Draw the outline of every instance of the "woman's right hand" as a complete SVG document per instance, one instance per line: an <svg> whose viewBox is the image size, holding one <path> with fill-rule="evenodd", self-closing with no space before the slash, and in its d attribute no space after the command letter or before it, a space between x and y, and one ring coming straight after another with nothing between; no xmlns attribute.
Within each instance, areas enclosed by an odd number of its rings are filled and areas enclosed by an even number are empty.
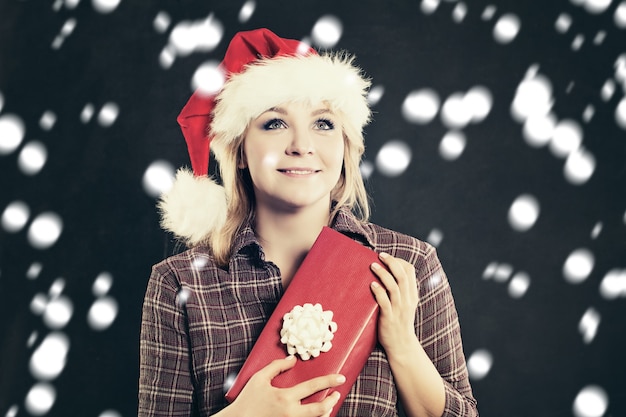
<svg viewBox="0 0 626 417"><path fill-rule="evenodd" d="M233 403L223 411L228 410L227 415L232 414L241 417L253 416L258 417L311 417L328 416L339 399L339 392L334 392L321 401L307 404L301 404L301 400L319 391L341 385L345 382L345 376L337 374L332 374L310 379L290 388L277 388L271 385L272 379L281 373L290 369L296 364L296 358L292 356L284 359L275 360L252 376Z"/></svg>

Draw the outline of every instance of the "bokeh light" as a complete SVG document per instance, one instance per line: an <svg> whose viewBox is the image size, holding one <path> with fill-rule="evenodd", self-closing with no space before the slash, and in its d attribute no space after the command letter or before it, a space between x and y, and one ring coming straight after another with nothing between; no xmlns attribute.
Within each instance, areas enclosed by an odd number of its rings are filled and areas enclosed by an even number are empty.
<svg viewBox="0 0 626 417"><path fill-rule="evenodd" d="M585 0L583 5L586 10L591 13L595 14L599 14L605 11L611 4L612 0Z"/></svg>
<svg viewBox="0 0 626 417"><path fill-rule="evenodd" d="M602 387L595 385L590 385L583 388L577 395L573 404L573 412L575 417L603 417L608 407L609 401L608 396Z"/></svg>
<svg viewBox="0 0 626 417"><path fill-rule="evenodd" d="M175 171L173 165L167 161L161 160L157 160L150 164L144 173L142 183L145 192L152 197L157 197L161 195L161 193L168 191L172 187L175 175Z"/></svg>
<svg viewBox="0 0 626 417"><path fill-rule="evenodd" d="M469 357L467 361L467 367L469 374L471 380L477 381L482 379L487 376L491 369L493 364L493 356L488 350L480 349L473 352Z"/></svg>
<svg viewBox="0 0 626 417"><path fill-rule="evenodd" d="M587 344L591 343L594 339L601 321L601 317L599 312L594 309L593 307L589 307L585 312L581 318L578 325L578 331L582 334L584 343Z"/></svg>
<svg viewBox="0 0 626 417"><path fill-rule="evenodd" d="M420 89L422 90L413 91L409 93L403 102L402 109L402 114L406 121L417 124L427 124L437 115L440 105L440 100L438 95L433 89Z"/></svg>
<svg viewBox="0 0 626 417"><path fill-rule="evenodd" d="M191 84L193 90L197 90L201 93L207 95L212 95L218 93L222 87L225 81L225 75L220 66L219 62L211 60L203 63L197 68L193 75Z"/></svg>
<svg viewBox="0 0 626 417"><path fill-rule="evenodd" d="M390 141L383 145L379 151L376 158L376 166L379 172L386 176L393 177L401 175L406 169L410 163L412 156L411 150L406 143L399 141Z"/></svg>
<svg viewBox="0 0 626 417"><path fill-rule="evenodd" d="M510 225L514 230L522 232L530 229L534 225L540 214L540 206L538 201L534 196L527 194L523 194L516 198L509 209L508 216L508 220Z"/></svg>
<svg viewBox="0 0 626 417"><path fill-rule="evenodd" d="M539 114L528 117L524 123L522 133L526 143L530 146L535 147L540 147L549 143L552 137L557 124L556 117L551 113L546 114Z"/></svg>
<svg viewBox="0 0 626 417"><path fill-rule="evenodd" d="M90 121L95 111L94 105L91 103L87 103L83 108L80 115L80 119L82 123L86 123Z"/></svg>
<svg viewBox="0 0 626 417"><path fill-rule="evenodd" d="M153 26L156 31L160 33L162 33L166 32L169 27L171 23L171 19L170 15L166 12L162 11L160 11L156 16L153 22Z"/></svg>
<svg viewBox="0 0 626 417"><path fill-rule="evenodd" d="M170 51L175 55L186 56L194 52L210 52L218 45L222 38L224 31L222 23L211 13L206 19L202 19L194 22L186 21L179 22L170 33L169 44L173 49Z"/></svg>
<svg viewBox="0 0 626 417"><path fill-rule="evenodd" d="M523 272L517 272L512 278L508 286L508 291L509 295L513 298L519 298L523 297L526 293L530 285L531 281L530 277L527 273Z"/></svg>
<svg viewBox="0 0 626 417"><path fill-rule="evenodd" d="M250 19L254 12L256 7L256 2L253 0L247 0L242 6L239 12L238 19L240 23L244 23L248 21Z"/></svg>
<svg viewBox="0 0 626 417"><path fill-rule="evenodd" d="M61 234L63 229L63 223L61 218L56 214L52 212L44 212L35 218L29 228L28 233L28 240L32 247L39 249L46 249L54 245Z"/></svg>
<svg viewBox="0 0 626 417"><path fill-rule="evenodd" d="M122 417L121 413L120 413L115 410L106 410L101 413L100 413L98 417Z"/></svg>
<svg viewBox="0 0 626 417"><path fill-rule="evenodd" d="M483 86L474 86L465 94L463 99L466 107L468 108L472 115L471 120L472 123L477 123L483 121L489 114L493 105L493 97L489 89Z"/></svg>
<svg viewBox="0 0 626 417"><path fill-rule="evenodd" d="M375 168L373 163L371 161L365 160L360 164L360 171L362 178L366 180L369 179Z"/></svg>
<svg viewBox="0 0 626 417"><path fill-rule="evenodd" d="M57 117L55 113L51 111L45 111L40 119L39 124L39 125L41 129L47 131L52 129L56 123Z"/></svg>
<svg viewBox="0 0 626 417"><path fill-rule="evenodd" d="M33 262L29 267L26 273L26 278L30 280L32 280L36 279L39 275L42 269L42 264L38 262Z"/></svg>
<svg viewBox="0 0 626 417"><path fill-rule="evenodd" d="M617 27L621 29L622 29L626 28L626 1L622 1L617 7L614 14L614 21Z"/></svg>
<svg viewBox="0 0 626 417"><path fill-rule="evenodd" d="M29 363L29 368L32 376L41 381L50 381L58 377L65 367L67 356L70 346L70 340L66 335L60 332L54 332L47 335L37 349L34 350Z"/></svg>
<svg viewBox="0 0 626 417"><path fill-rule="evenodd" d="M96 278L92 286L92 291L93 295L97 297L101 297L107 294L112 286L113 282L113 277L110 273L105 271L100 273Z"/></svg>
<svg viewBox="0 0 626 417"><path fill-rule="evenodd" d="M50 329L54 329L56 330L65 327L70 320L73 314L73 305L69 297L63 295L53 298L48 302L43 313L43 321Z"/></svg>
<svg viewBox="0 0 626 417"><path fill-rule="evenodd" d="M87 322L93 330L102 331L110 327L116 318L118 313L118 304L116 300L109 296L105 296L96 300L89 309L87 317Z"/></svg>
<svg viewBox="0 0 626 417"><path fill-rule="evenodd" d="M326 15L319 18L312 28L311 37L315 44L322 48L333 48L341 38L343 30L342 22L336 17L331 15Z"/></svg>
<svg viewBox="0 0 626 417"><path fill-rule="evenodd" d="M444 235L442 231L438 229L435 228L430 231L426 239L426 241L435 247L439 246L443 240Z"/></svg>
<svg viewBox="0 0 626 417"><path fill-rule="evenodd" d="M594 156L590 152L583 148L580 148L569 155L564 166L564 175L566 179L569 182L574 185L578 185L586 183L594 173L596 166L596 161Z"/></svg>
<svg viewBox="0 0 626 417"><path fill-rule="evenodd" d="M618 104L615 111L615 119L617 123L618 126L623 129L626 130L626 95Z"/></svg>
<svg viewBox="0 0 626 417"><path fill-rule="evenodd" d="M369 91L367 95L367 100L369 105L372 106L376 105L381 99L384 94L384 86L380 85L377 85L372 87Z"/></svg>
<svg viewBox="0 0 626 417"><path fill-rule="evenodd" d="M548 114L553 106L552 89L551 82L545 76L539 75L525 78L517 87L515 96L511 106L511 111L513 118L519 122L523 122L528 118L532 116L539 116Z"/></svg>
<svg viewBox="0 0 626 417"><path fill-rule="evenodd" d="M549 147L554 156L564 158L568 156L572 152L579 148L582 143L583 137L583 132L581 126L576 121L567 119L558 122L553 132L552 139L549 144Z"/></svg>
<svg viewBox="0 0 626 417"><path fill-rule="evenodd" d="M555 23L555 28L558 32L563 33L567 32L571 26L572 22L572 19L570 15L565 13L561 13L558 17Z"/></svg>
<svg viewBox="0 0 626 417"><path fill-rule="evenodd" d="M29 391L25 399L25 408L31 415L38 416L46 414L51 408L56 400L56 391L53 386L48 383L41 382L34 385Z"/></svg>
<svg viewBox="0 0 626 417"><path fill-rule="evenodd" d="M469 103L465 101L465 94L457 92L450 95L445 101L441 109L441 120L449 129L457 129L464 128L471 120L473 116L472 110L468 105Z"/></svg>
<svg viewBox="0 0 626 417"><path fill-rule="evenodd" d="M21 143L25 134L25 127L21 118L13 114L6 114L1 116L0 117L0 155L12 153Z"/></svg>
<svg viewBox="0 0 626 417"><path fill-rule="evenodd" d="M599 290L601 296L609 301L620 297L622 298L626 298L626 269L612 269L607 272L601 282Z"/></svg>
<svg viewBox="0 0 626 417"><path fill-rule="evenodd" d="M422 0L420 5L421 11L425 14L431 14L436 11L440 3L440 0Z"/></svg>
<svg viewBox="0 0 626 417"><path fill-rule="evenodd" d="M99 124L103 127L109 127L114 124L117 119L120 110L118 104L111 102L104 105L101 109L98 115L97 119Z"/></svg>
<svg viewBox="0 0 626 417"><path fill-rule="evenodd" d="M113 12L119 5L121 0L92 0L92 4L94 8L97 12L105 14Z"/></svg>
<svg viewBox="0 0 626 417"><path fill-rule="evenodd" d="M516 15L512 14L505 14L498 20L494 27L493 32L494 39L499 43L503 44L507 44L513 41L519 33L521 25L521 21Z"/></svg>
<svg viewBox="0 0 626 417"><path fill-rule="evenodd" d="M47 160L47 150L44 144L38 141L31 141L24 146L21 151L18 158L18 166L23 173L27 175L34 175L40 172Z"/></svg>
<svg viewBox="0 0 626 417"><path fill-rule="evenodd" d="M466 144L466 139L465 135L461 132L457 131L450 131L445 134L440 143L439 152L443 159L448 160L454 160L458 158L463 152L465 148Z"/></svg>
<svg viewBox="0 0 626 417"><path fill-rule="evenodd" d="M4 230L9 233L15 233L20 231L26 224L30 216L30 210L27 204L21 201L14 201L7 206L3 212L1 220L1 223Z"/></svg>
<svg viewBox="0 0 626 417"><path fill-rule="evenodd" d="M42 315L46 308L48 302L48 298L45 294L41 293L36 293L31 301L30 306L31 312L36 315Z"/></svg>
<svg viewBox="0 0 626 417"><path fill-rule="evenodd" d="M572 284L577 284L586 280L592 271L595 263L595 258L592 252L585 248L580 248L570 253L563 266L563 274L566 281Z"/></svg>

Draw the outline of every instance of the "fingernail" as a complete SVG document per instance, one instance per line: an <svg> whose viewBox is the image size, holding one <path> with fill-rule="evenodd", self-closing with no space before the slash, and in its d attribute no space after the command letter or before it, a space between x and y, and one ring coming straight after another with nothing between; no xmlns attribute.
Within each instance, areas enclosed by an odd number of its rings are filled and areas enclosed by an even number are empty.
<svg viewBox="0 0 626 417"><path fill-rule="evenodd" d="M388 253L384 252L380 252L379 254L380 258L384 259L389 257L390 255Z"/></svg>
<svg viewBox="0 0 626 417"><path fill-rule="evenodd" d="M379 288L380 285L376 282L375 281L371 283L372 288Z"/></svg>
<svg viewBox="0 0 626 417"><path fill-rule="evenodd" d="M376 270L381 268L381 266L377 263L372 263L371 267Z"/></svg>
<svg viewBox="0 0 626 417"><path fill-rule="evenodd" d="M295 356L294 355L290 355L285 358L287 360L291 360L295 359Z"/></svg>
<svg viewBox="0 0 626 417"><path fill-rule="evenodd" d="M337 380L338 383L344 383L346 380L345 376L341 375L339 375L336 380Z"/></svg>

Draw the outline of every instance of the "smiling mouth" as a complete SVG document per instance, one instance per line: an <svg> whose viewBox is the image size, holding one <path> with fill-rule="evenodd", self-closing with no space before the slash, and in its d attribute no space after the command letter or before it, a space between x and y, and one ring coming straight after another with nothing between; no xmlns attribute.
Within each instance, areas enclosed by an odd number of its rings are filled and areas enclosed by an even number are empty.
<svg viewBox="0 0 626 417"><path fill-rule="evenodd" d="M316 173L320 171L318 170L313 170L293 169L279 169L278 172L294 175L306 175Z"/></svg>

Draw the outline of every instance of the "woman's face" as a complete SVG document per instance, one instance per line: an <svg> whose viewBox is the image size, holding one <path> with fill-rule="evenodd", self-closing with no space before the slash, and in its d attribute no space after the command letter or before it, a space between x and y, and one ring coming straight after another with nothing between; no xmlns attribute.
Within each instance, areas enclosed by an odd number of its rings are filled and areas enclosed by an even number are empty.
<svg viewBox="0 0 626 417"><path fill-rule="evenodd" d="M344 142L340 119L325 104L313 105L298 103L291 103L269 109L251 123L244 138L243 149L242 168L248 167L252 179L257 207L264 207L277 212L292 211L302 208L315 207L325 210L329 209L331 192L338 182L341 174L344 154Z"/></svg>

